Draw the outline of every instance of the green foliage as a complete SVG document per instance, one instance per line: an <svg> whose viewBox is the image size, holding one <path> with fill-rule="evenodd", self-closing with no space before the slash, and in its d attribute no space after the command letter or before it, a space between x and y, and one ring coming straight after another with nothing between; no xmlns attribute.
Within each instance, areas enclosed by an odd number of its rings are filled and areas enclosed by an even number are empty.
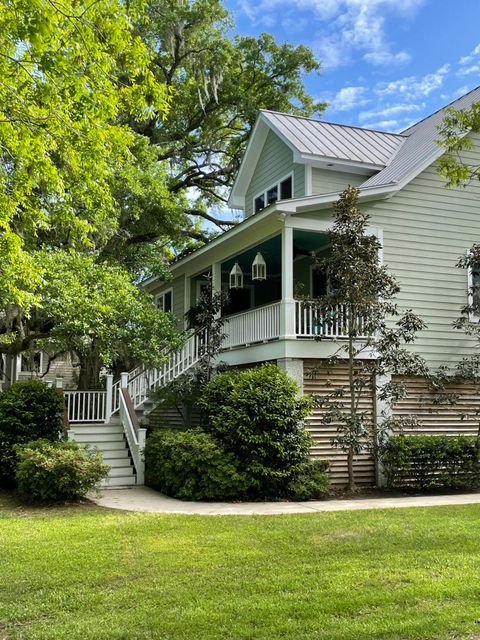
<svg viewBox="0 0 480 640"><path fill-rule="evenodd" d="M474 103L470 108L457 110L453 108L447 109L443 122L439 129L440 138L437 142L445 151L438 161L438 168L440 176L445 179L447 187L455 187L464 186L473 180L478 180L480 177L478 165L471 165L461 152L473 150L473 144L469 134L480 132L480 103Z"/></svg>
<svg viewBox="0 0 480 640"><path fill-rule="evenodd" d="M106 263L98 263L93 256L62 252L51 252L42 260L50 277L43 283L42 294L48 302L48 315L53 324L47 344L58 351L73 350L82 364L79 383L80 388L97 387L101 367L111 368L118 360L130 369L135 361L140 361L147 365L158 366L162 363L163 351L167 348L176 348L180 343L180 337L175 328L176 320L171 314L165 314L154 306L151 296L131 282L130 275L123 266Z"/></svg>
<svg viewBox="0 0 480 640"><path fill-rule="evenodd" d="M157 430L147 437L145 451L146 483L170 496L186 500L216 500L237 497L245 493L247 489L247 482L244 475L238 472L234 456L222 450L211 436L199 431L179 431Z"/></svg>
<svg viewBox="0 0 480 640"><path fill-rule="evenodd" d="M478 488L480 481L480 470L479 443L478 438L465 436L392 436L386 444L382 456L382 462L385 472L389 488L408 488L417 490L436 489L467 489Z"/></svg>
<svg viewBox="0 0 480 640"><path fill-rule="evenodd" d="M252 494L261 497L286 495L288 484L300 471L307 458L311 440L301 421L310 413L311 401L306 397L298 397L298 386L283 370L272 364L242 371L230 371L218 374L205 387L199 402L202 413L202 425L206 432L210 433L221 446L238 460L239 468L252 482Z"/></svg>
<svg viewBox="0 0 480 640"><path fill-rule="evenodd" d="M149 67L153 54L133 31L133 24L142 12L140 1L125 3L118 0L65 0L61 2L40 0L9 1L3 3L0 18L0 106L0 146L1 150L0 191L0 253L2 257L0 276L0 297L3 305L15 305L27 313L33 304L38 304L37 288L41 281L41 267L31 252L44 242L81 249L97 245L113 234L118 226L118 210L112 191L112 181L118 169L133 161L132 149L138 136L119 116L128 113L133 124L153 113L161 120L168 108L169 94L167 87L157 81Z"/></svg>
<svg viewBox="0 0 480 640"><path fill-rule="evenodd" d="M319 460L310 460L304 464L299 473L288 485L288 494L291 499L299 501L316 500L324 498L328 495L330 486L330 481L328 473L329 464L325 461Z"/></svg>
<svg viewBox="0 0 480 640"><path fill-rule="evenodd" d="M50 388L43 382L36 380L18 382L9 387L0 397L0 481L4 483L10 483L14 480L16 460L15 445L42 438L54 442L60 438L64 430L63 424L64 402L63 394L55 388Z"/></svg>
<svg viewBox="0 0 480 640"><path fill-rule="evenodd" d="M30 499L38 501L54 501L75 499L83 497L95 488L98 483L108 475L109 469L108 465L103 464L101 452L88 450L83 446L71 441L65 441L50 442L46 440L38 440L24 444L16 446L18 461L16 472L16 477L19 492Z"/></svg>

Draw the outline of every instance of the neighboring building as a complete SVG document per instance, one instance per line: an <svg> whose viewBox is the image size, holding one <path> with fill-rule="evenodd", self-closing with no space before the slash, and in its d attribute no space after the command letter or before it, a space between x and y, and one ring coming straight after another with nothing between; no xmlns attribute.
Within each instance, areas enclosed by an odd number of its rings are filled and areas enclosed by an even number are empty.
<svg viewBox="0 0 480 640"><path fill-rule="evenodd" d="M473 342L451 326L468 297L468 274L454 265L480 235L480 187L477 180L464 188L447 189L434 164L443 151L437 143L437 128L445 116L442 109L398 135L266 111L260 113L229 199L230 207L243 210L244 221L171 266L172 279L167 285L153 279L144 284L163 308L174 312L181 327L186 313L210 278L215 289L229 290L230 304L224 312L228 317L222 360L233 366L276 361L309 393L319 392L330 382L341 384L345 377L345 367L327 373L324 360L339 348L334 338L341 338L341 322L318 324L312 311L302 303L302 298L320 296L328 285L325 276L313 268L310 253L328 250L327 231L333 219L332 205L349 184L359 187L359 203L371 215L371 231L383 245L383 259L402 285L398 300L400 308L413 308L428 325L411 348L425 357L430 365L452 364L471 352ZM410 383L415 393L394 412L413 410L423 413L429 432L474 432L475 424L452 418L451 409L433 415L428 407L419 404L423 384L417 380ZM324 426L319 409L308 422L316 443L312 454L330 458L336 482L346 479L345 455L331 448L330 441L334 428ZM373 482L374 465L366 455L357 459L357 474L366 482ZM453 102L453 108L466 108L480 99L479 88ZM475 147L464 156L471 164L480 165L480 136L471 136ZM252 277L253 267L266 270L266 279ZM372 395L364 401L373 410L376 399Z"/></svg>
<svg viewBox="0 0 480 640"><path fill-rule="evenodd" d="M46 352L40 351L26 352L14 357L0 356L0 391L6 388L12 383L20 380L37 379L41 380L50 386L55 386L60 388L71 389L76 388L76 369L69 354L63 354L51 360Z"/></svg>

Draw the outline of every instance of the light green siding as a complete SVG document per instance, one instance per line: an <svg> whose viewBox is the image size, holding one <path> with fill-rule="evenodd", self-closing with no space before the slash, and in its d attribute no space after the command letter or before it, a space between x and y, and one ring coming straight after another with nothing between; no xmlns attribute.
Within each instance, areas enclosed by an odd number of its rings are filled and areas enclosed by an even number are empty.
<svg viewBox="0 0 480 640"><path fill-rule="evenodd" d="M295 163L293 166L293 194L294 198L299 198L305 196L305 165Z"/></svg>
<svg viewBox="0 0 480 640"><path fill-rule="evenodd" d="M305 183L304 172L304 166L293 164L293 154L290 148L273 132L269 131L266 138L265 143L255 168L252 179L246 193L245 212L245 218L253 214L253 200L256 196L277 183L281 179L290 173L294 173L293 186L295 197L300 197L304 195L304 187Z"/></svg>
<svg viewBox="0 0 480 640"><path fill-rule="evenodd" d="M397 299L401 309L412 309L422 317L429 327L420 333L412 349L426 358L431 366L435 367L443 363L452 364L472 352L474 343L461 332L451 327L453 321L459 316L461 307L467 303L467 273L454 265L475 242L480 242L480 185L478 180L465 188L447 189L443 180L438 175L436 166L432 165L391 198L367 203L362 206L371 216L371 225L383 229L383 248L384 262L398 279L401 289ZM476 150L463 154L470 165L480 165L480 136L476 136ZM333 213L320 211L314 217L330 218Z"/></svg>
<svg viewBox="0 0 480 640"><path fill-rule="evenodd" d="M343 191L348 185L357 186L366 180L368 176L332 170L316 168L312 168L312 193L317 194L337 192Z"/></svg>

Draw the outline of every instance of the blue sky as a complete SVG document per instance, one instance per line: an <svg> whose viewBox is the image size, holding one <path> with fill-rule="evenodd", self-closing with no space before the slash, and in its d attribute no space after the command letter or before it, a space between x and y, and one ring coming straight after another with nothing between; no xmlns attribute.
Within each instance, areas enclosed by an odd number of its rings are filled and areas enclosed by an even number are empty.
<svg viewBox="0 0 480 640"><path fill-rule="evenodd" d="M226 4L233 12L239 33L256 35L264 31L273 33L279 41L302 43L311 47L323 65L322 75L306 78L309 91L314 97L330 102L323 118L331 121L393 131L400 131L476 86L480 83L480 0L347 0L227 0Z"/></svg>

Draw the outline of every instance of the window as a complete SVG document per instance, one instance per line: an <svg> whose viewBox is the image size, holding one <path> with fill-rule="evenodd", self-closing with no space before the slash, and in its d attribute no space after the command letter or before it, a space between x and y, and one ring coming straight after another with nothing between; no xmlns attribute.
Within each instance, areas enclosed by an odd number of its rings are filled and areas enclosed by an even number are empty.
<svg viewBox="0 0 480 640"><path fill-rule="evenodd" d="M155 304L157 308L165 312L171 312L173 308L173 293L172 289L170 289L158 295L155 298Z"/></svg>
<svg viewBox="0 0 480 640"><path fill-rule="evenodd" d="M266 195L262 194L254 199L254 209L255 213L259 211L265 207L265 196Z"/></svg>
<svg viewBox="0 0 480 640"><path fill-rule="evenodd" d="M290 176L284 180L280 183L280 198L281 200L290 199L292 198L292 177Z"/></svg>
<svg viewBox="0 0 480 640"><path fill-rule="evenodd" d="M24 373L40 373L42 366L42 353L37 351L33 353L25 353L21 354L21 365L20 370Z"/></svg>
<svg viewBox="0 0 480 640"><path fill-rule="evenodd" d="M468 269L468 304L471 308L470 317L470 321L480 321L480 264Z"/></svg>
<svg viewBox="0 0 480 640"><path fill-rule="evenodd" d="M276 186L267 191L267 206L277 201L278 197L278 187Z"/></svg>
<svg viewBox="0 0 480 640"><path fill-rule="evenodd" d="M292 175L290 175L270 187L262 193L256 196L253 203L254 213L256 213L280 199L283 200L292 198L293 188L293 180Z"/></svg>

